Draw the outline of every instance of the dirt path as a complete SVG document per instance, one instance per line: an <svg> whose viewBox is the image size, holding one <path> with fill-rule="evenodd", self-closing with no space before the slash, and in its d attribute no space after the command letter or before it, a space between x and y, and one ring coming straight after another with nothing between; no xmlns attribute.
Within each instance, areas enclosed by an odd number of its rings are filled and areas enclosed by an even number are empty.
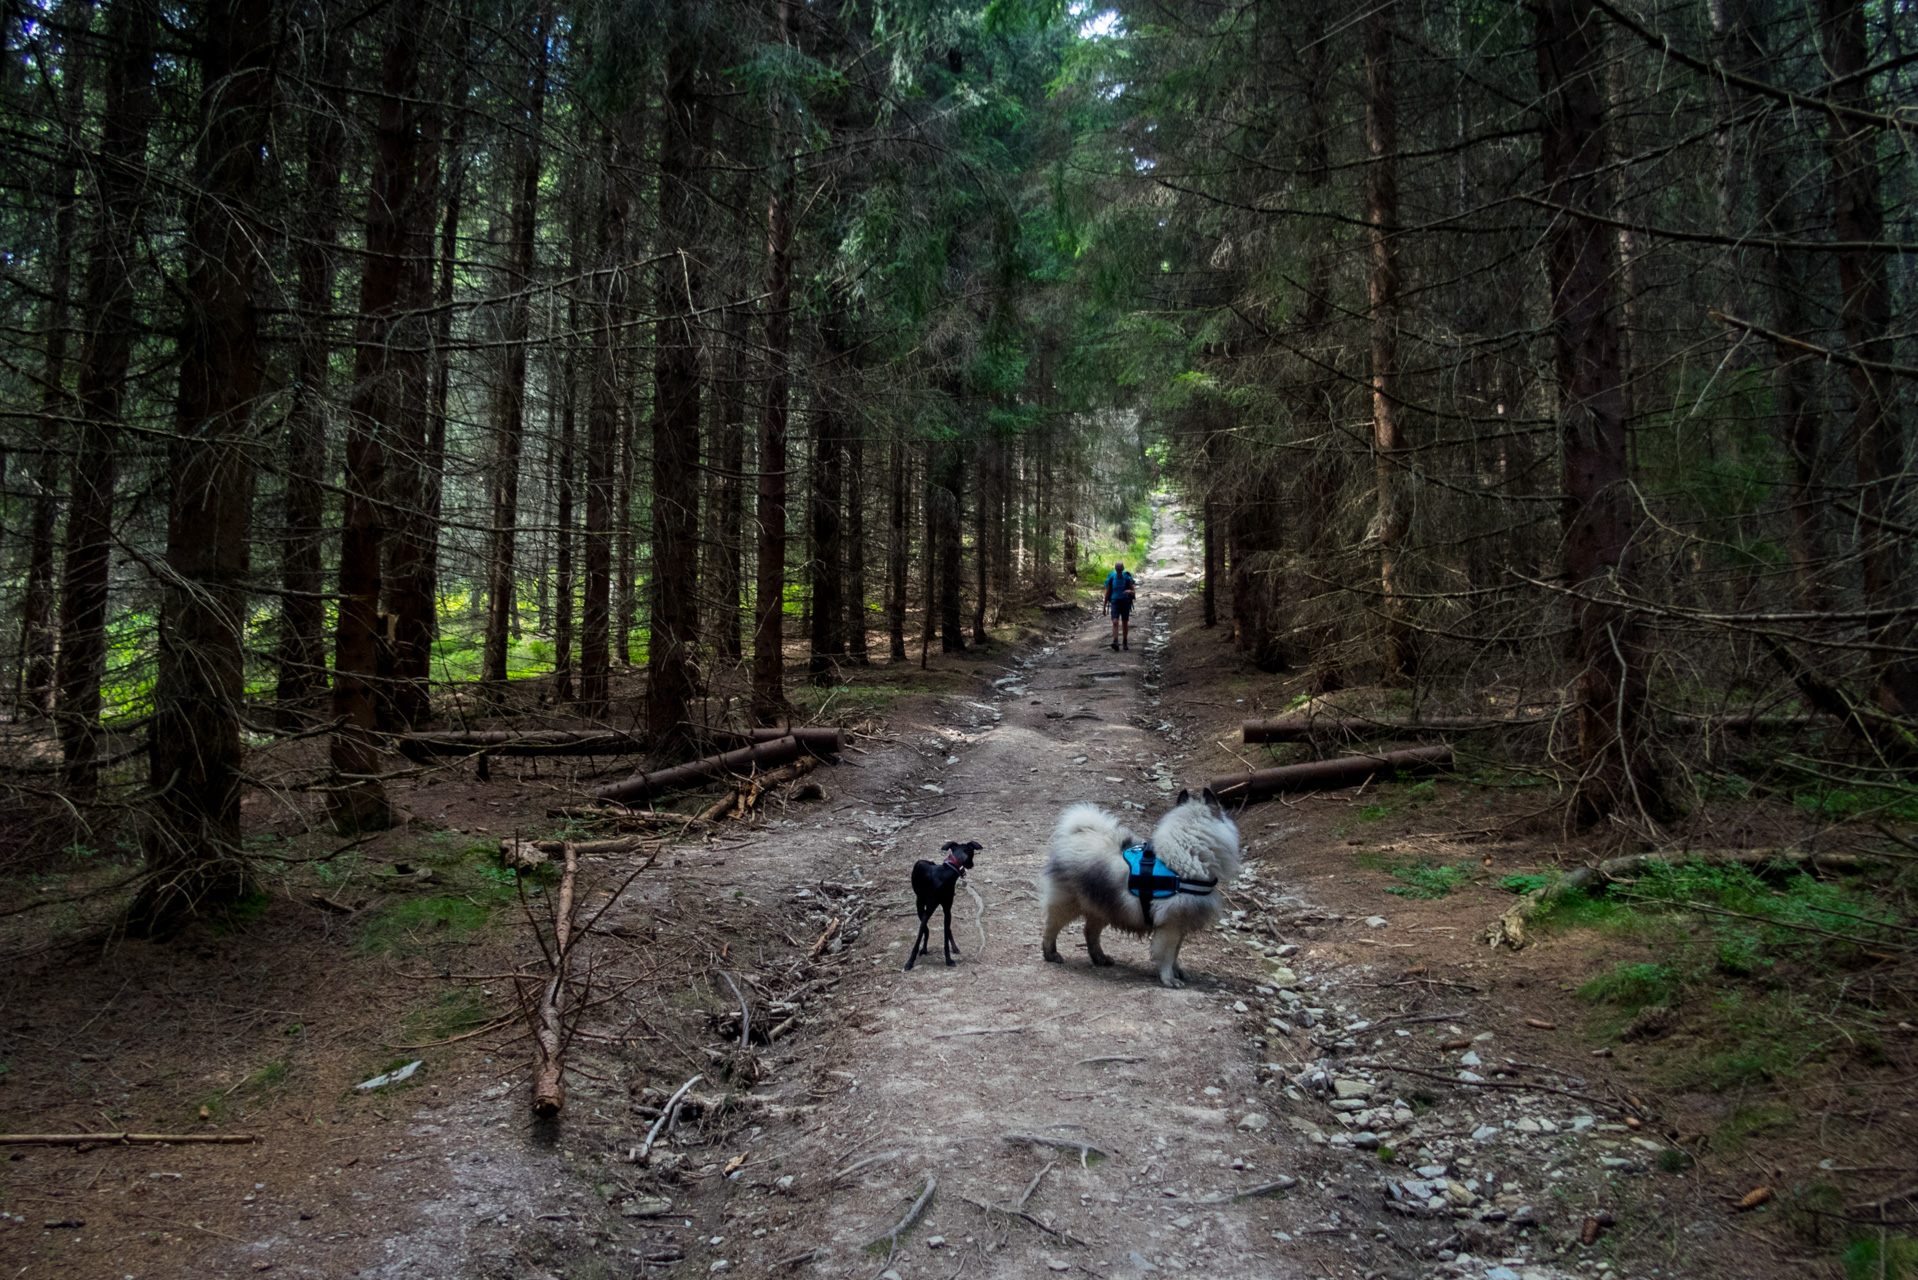
<svg viewBox="0 0 1918 1280"><path fill-rule="evenodd" d="M1096 615L998 681L993 701L958 703L946 732L918 743L922 759L892 789L916 800L939 788L953 809L901 839L872 870L885 879L881 912L862 945L876 953L842 997L848 1014L809 1066L841 1084L814 1127L770 1140L807 1198L820 1274L873 1274L887 1268L858 1250L902 1217L929 1177L938 1181L934 1202L889 1265L897 1273L1032 1276L1051 1270L1193 1270L1220 1277L1293 1275L1272 1248L1269 1204L1224 1200L1293 1166L1258 1094L1245 1039L1229 1006L1238 997L1215 971L1221 945L1199 938L1187 953L1191 987L1162 990L1147 968L1143 941L1117 941L1111 970L1090 967L1079 931L1062 940L1066 965L1040 963L1037 894L1046 837L1062 805L1091 799L1125 811L1143 830L1183 783L1163 743L1148 732L1154 661L1166 627L1160 612L1193 569L1177 536L1163 540L1142 580L1131 651L1113 654L1108 623ZM904 875L913 856L929 856L945 838L979 840L985 847L970 878L984 916L962 895L954 931L965 955L950 969L935 955L908 974L900 969L915 927ZM1030 1191L1024 1210L1088 1247L969 1202L1015 1203ZM1082 1163L1078 1142L1112 1154ZM1046 1139L1057 1147L1008 1140L1008 1134ZM831 1186L833 1172L872 1160Z"/></svg>
<svg viewBox="0 0 1918 1280"><path fill-rule="evenodd" d="M1706 1274L1690 1260L1727 1257L1723 1210L1664 1140L1619 1124L1632 1084L1536 1019L1535 991L1559 985L1549 950L1500 959L1463 940L1494 910L1492 901L1387 898L1355 865L1351 792L1260 806L1239 816L1248 861L1219 929L1187 941L1185 990L1160 988L1139 939L1108 937L1115 968L1093 969L1077 928L1061 938L1065 965L1041 962L1038 887L1048 834L1062 806L1091 799L1148 828L1178 792L1231 766L1224 725L1263 685L1200 671L1223 633L1196 628L1187 523L1169 509L1141 582L1131 650L1114 654L1101 617L1068 614L1044 645L980 667L977 688L896 714L885 737L816 773L828 796L669 850L657 874L640 875L602 922L603 983L633 993L601 1008L573 1053L572 1097L557 1127L529 1124L523 1060L509 1037L430 1049L421 1079L389 1097L352 1090L374 1059L338 1054L301 1097L257 1118L263 1147L16 1152L0 1185L0 1254L30 1280L68 1274L596 1280L610 1276L846 1277L852 1280L1190 1273L1223 1279L1521 1280ZM909 868L951 838L984 846L953 920L961 961L901 970L915 931ZM735 973L783 1033L748 1055L730 1047L720 972ZM637 1167L632 1157L674 1085L699 1071L705 1110ZM495 938L489 967L537 957L529 936ZM935 1192L894 1249L868 1247L906 1217L931 1181ZM610 862L592 869L591 895L624 878ZM806 951L835 918L843 925L819 960ZM1617 1232L1578 1243L1600 1217Z"/></svg>

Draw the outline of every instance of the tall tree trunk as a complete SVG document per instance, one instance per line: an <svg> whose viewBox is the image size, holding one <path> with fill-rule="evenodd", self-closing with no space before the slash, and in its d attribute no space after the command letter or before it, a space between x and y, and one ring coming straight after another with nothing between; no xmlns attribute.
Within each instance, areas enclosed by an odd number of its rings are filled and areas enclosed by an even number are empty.
<svg viewBox="0 0 1918 1280"><path fill-rule="evenodd" d="M627 391L632 385L633 372L626 361L630 354L616 343L614 377L618 389L617 480L614 498L615 546L615 592L613 630L613 654L621 666L631 666L631 634L637 610L635 520L634 511L636 452L636 417ZM617 325L622 331L630 319L626 305L616 307Z"/></svg>
<svg viewBox="0 0 1918 1280"><path fill-rule="evenodd" d="M910 488L908 482L907 450L902 434L896 434L890 444L889 471L890 504L887 553L887 612L890 659L906 660L905 625L907 606L910 511Z"/></svg>
<svg viewBox="0 0 1918 1280"><path fill-rule="evenodd" d="M703 174L712 131L710 98L699 87L701 47L689 1L672 10L661 118L658 184L660 251L671 255L662 265L656 304L654 395L652 422L651 612L648 641L646 723L654 747L672 750L683 744L689 704L696 691L695 646L698 640L699 452L702 410L699 327L694 311L703 286L695 262L704 210Z"/></svg>
<svg viewBox="0 0 1918 1280"><path fill-rule="evenodd" d="M581 639L580 712L590 719L604 718L608 713L615 464L619 431L617 345L613 324L620 309L617 276L620 249L624 242L624 207L611 176L601 178L599 245L592 285L594 332L591 360L586 445L586 509L582 544L584 579ZM607 169L613 170L617 152L608 158Z"/></svg>
<svg viewBox="0 0 1918 1280"><path fill-rule="evenodd" d="M76 393L81 437L69 484L69 508L64 540L60 643L55 672L57 729L62 752L62 781L70 792L92 789L101 703L114 496L121 445L119 430L134 327L135 246L144 220L147 178L145 156L154 100L153 79L159 10L154 0L116 0L108 16L108 60L98 168L98 214L82 294L83 335Z"/></svg>
<svg viewBox="0 0 1918 1280"><path fill-rule="evenodd" d="M938 463L935 484L929 496L937 513L938 607L942 652L960 652L966 649L962 616L962 520L964 481L964 461L960 444L954 440L938 444Z"/></svg>
<svg viewBox="0 0 1918 1280"><path fill-rule="evenodd" d="M846 645L849 661L860 666L869 665L866 612L867 599L865 521L866 492L864 471L865 445L863 426L857 414L848 414L844 422L844 441L847 467L845 540L846 548L845 602L846 612Z"/></svg>
<svg viewBox="0 0 1918 1280"><path fill-rule="evenodd" d="M1576 803L1582 821L1591 821L1627 807L1657 816L1666 809L1641 728L1647 693L1647 659L1636 615L1590 599L1631 587L1636 567L1619 336L1610 287L1618 265L1614 231L1575 214L1560 214L1551 224L1546 245L1563 465L1564 577L1576 597L1572 609L1578 726L1582 768ZM1597 202L1606 151L1604 141L1603 27L1590 0L1540 0L1534 9L1542 124L1542 166L1552 204L1584 212Z"/></svg>
<svg viewBox="0 0 1918 1280"><path fill-rule="evenodd" d="M319 67L318 100L307 121L305 144L305 227L294 250L298 320L294 395L284 435L283 526L281 545L281 598L278 637L277 719L282 728L296 730L316 707L326 679L323 541L325 536L327 409L332 355L327 318L333 301L345 140L339 86L345 78L347 37L331 28L335 16L321 5L309 41Z"/></svg>
<svg viewBox="0 0 1918 1280"><path fill-rule="evenodd" d="M743 586L744 502L747 311L740 307L729 308L724 321L724 377L714 380L719 389L717 454L714 499L715 551L712 596L716 599L715 616L711 628L712 642L725 662L737 665L743 658L741 616Z"/></svg>
<svg viewBox="0 0 1918 1280"><path fill-rule="evenodd" d="M67 351L71 312L71 282L79 203L77 181L83 145L82 122L91 61L80 39L92 20L93 0L64 0L59 17L67 32L60 54L59 73L61 80L60 158L54 172L54 244L48 277L39 452L34 465L27 537L28 553L22 604L17 699L25 715L40 716L51 712L57 631L55 623L55 540L58 509L60 445L74 404L67 386Z"/></svg>
<svg viewBox="0 0 1918 1280"><path fill-rule="evenodd" d="M796 194L796 179L782 122L775 118L775 134L780 152L767 208L768 276L765 345L765 400L762 414L758 468L757 513L758 532L756 606L751 707L754 721L768 725L789 708L784 689L784 599L786 544L788 395L791 335L793 204ZM790 0L782 0L778 7L782 39L790 39Z"/></svg>
<svg viewBox="0 0 1918 1280"><path fill-rule="evenodd" d="M554 643L554 691L557 702L571 702L575 695L574 671L575 581L574 549L577 377L573 336L579 332L579 308L576 293L568 295L566 323L567 339L554 361L560 420L556 472L555 557L553 625ZM583 218L573 218L569 238L573 242L568 278L577 281L581 273L580 241L584 238Z"/></svg>
<svg viewBox="0 0 1918 1280"><path fill-rule="evenodd" d="M1914 596L1909 535L1913 487L1895 375L1854 365L1847 372L1852 401L1852 438L1862 520L1859 533L1865 608L1893 612L1874 626L1875 701L1881 710L1906 717L1918 715L1918 662L1909 653L1918 629L1907 611ZM1878 127L1833 111L1828 131L1835 238L1855 246L1884 240ZM1849 351L1863 360L1886 363L1896 360L1887 251L1881 248L1848 247L1835 252L1842 300L1841 325ZM1870 64L1866 0L1821 0L1820 15L1825 69L1832 78L1831 102L1861 112L1871 106L1871 77L1861 74Z"/></svg>
<svg viewBox="0 0 1918 1280"><path fill-rule="evenodd" d="M972 640L975 645L982 645L988 642L987 618L994 543L991 509L998 458L993 443L987 439L978 446L975 468L974 531L975 600L972 621Z"/></svg>
<svg viewBox="0 0 1918 1280"><path fill-rule="evenodd" d="M487 570L488 609L483 644L481 679L491 699L503 698L507 680L507 654L517 600L516 558L521 457L524 437L527 351L530 322L529 288L536 265L536 239L543 116L548 64L547 14L536 16L531 34L534 55L519 143L505 286L507 295L502 328L503 364L491 481L491 519L488 535Z"/></svg>
<svg viewBox="0 0 1918 1280"><path fill-rule="evenodd" d="M386 535L386 438L397 429L402 408L402 362L396 359L399 313L406 292L407 215L412 204L416 153L414 109L419 79L418 0L401 0L393 12L383 58L372 171L368 197L353 384L349 400L332 705L339 727L331 742L332 767L346 780L333 796L333 819L341 831L374 830L390 825L393 816L379 775L383 754L376 733L380 719L382 646L387 640L380 612L383 543Z"/></svg>
<svg viewBox="0 0 1918 1280"><path fill-rule="evenodd" d="M1218 577L1217 512L1216 505L1209 496L1203 500L1201 511L1202 539L1202 588L1203 626L1209 629L1217 625L1216 591L1215 586Z"/></svg>
<svg viewBox="0 0 1918 1280"><path fill-rule="evenodd" d="M254 293L260 243L250 223L261 185L274 82L274 7L271 0L218 0L206 10L198 40L201 92L198 143L187 211L185 300L176 438L169 447L171 487L166 558L169 572L162 607L150 748L153 822L145 837L148 876L129 913L134 932L163 932L197 913L236 901L250 881L240 839L241 740L249 533L254 477L249 437L263 370Z"/></svg>
<svg viewBox="0 0 1918 1280"><path fill-rule="evenodd" d="M1398 578L1400 557L1410 524L1406 444L1400 419L1398 342L1400 278L1398 262L1397 113L1393 42L1396 16L1394 0L1377 0L1363 21L1366 80L1366 130L1370 163L1367 169L1365 198L1370 256L1370 340L1381 608L1385 621L1381 680L1390 686L1411 680L1416 662L1413 637Z"/></svg>
<svg viewBox="0 0 1918 1280"><path fill-rule="evenodd" d="M451 386L453 304L456 290L458 237L464 207L469 158L467 150L467 103L471 92L472 0L465 0L458 14L455 42L458 53L453 92L448 96L452 117L445 148L444 206L441 217L438 267L435 286L434 339L431 356L432 406L423 465L423 515L428 529L440 529L444 487L448 411ZM437 535L426 544L421 572L426 598L433 603L430 619L432 640L439 637L440 571L439 539Z"/></svg>
<svg viewBox="0 0 1918 1280"><path fill-rule="evenodd" d="M844 351L828 339L826 357L825 386L815 398L808 509L811 554L810 573L811 589L809 679L818 686L835 682L839 658L845 654L845 623L841 508L844 473L836 388L830 382L844 373L839 364Z"/></svg>
<svg viewBox="0 0 1918 1280"><path fill-rule="evenodd" d="M387 529L381 587L386 603L383 691L379 703L382 731L404 731L425 723L429 717L430 647L436 609L429 578L429 549L437 545L439 528L428 521L426 492L434 389L431 369L433 274L439 206L439 174L443 115L436 85L414 109L411 183L401 210L402 258L400 296L390 342L389 367L397 398L396 416L388 433L386 481Z"/></svg>

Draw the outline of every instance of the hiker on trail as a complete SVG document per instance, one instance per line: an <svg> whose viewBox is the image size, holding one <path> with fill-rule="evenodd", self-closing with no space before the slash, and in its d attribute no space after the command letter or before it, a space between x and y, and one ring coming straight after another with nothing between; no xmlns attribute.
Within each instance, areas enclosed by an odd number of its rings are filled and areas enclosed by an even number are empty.
<svg viewBox="0 0 1918 1280"><path fill-rule="evenodd" d="M1134 576L1127 572L1122 562L1118 562L1105 582L1105 600L1109 608L1113 625L1111 647L1113 651L1120 651L1122 647L1129 650L1129 618L1136 593Z"/></svg>

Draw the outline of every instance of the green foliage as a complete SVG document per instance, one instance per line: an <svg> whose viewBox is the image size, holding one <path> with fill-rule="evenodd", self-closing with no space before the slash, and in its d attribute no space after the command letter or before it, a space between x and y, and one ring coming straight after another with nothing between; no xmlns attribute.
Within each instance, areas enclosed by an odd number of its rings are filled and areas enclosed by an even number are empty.
<svg viewBox="0 0 1918 1280"><path fill-rule="evenodd" d="M1399 868L1391 874L1406 883L1388 888L1386 892L1407 898L1422 899L1440 899L1470 881L1473 870L1468 863L1452 866L1436 865L1423 862L1415 866Z"/></svg>
<svg viewBox="0 0 1918 1280"><path fill-rule="evenodd" d="M486 925L492 917L493 908L482 904L465 895L404 898L386 905L363 928L359 943L361 949L370 952L401 952L425 946L432 941L464 936Z"/></svg>
<svg viewBox="0 0 1918 1280"><path fill-rule="evenodd" d="M1515 874L1502 877L1498 882L1502 888L1515 894L1522 895L1534 892L1547 886L1553 882L1554 877L1546 875L1526 874Z"/></svg>
<svg viewBox="0 0 1918 1280"><path fill-rule="evenodd" d="M1918 1239L1910 1236L1860 1236L1848 1245L1837 1260L1845 1269L1845 1280L1918 1280Z"/></svg>
<svg viewBox="0 0 1918 1280"><path fill-rule="evenodd" d="M1620 1006L1628 1013L1635 1013L1645 1007L1653 1005L1668 1005L1673 1002L1677 979L1672 967L1663 964L1637 963L1616 965L1612 971L1584 985L1578 993L1581 998L1594 1002L1604 1002Z"/></svg>

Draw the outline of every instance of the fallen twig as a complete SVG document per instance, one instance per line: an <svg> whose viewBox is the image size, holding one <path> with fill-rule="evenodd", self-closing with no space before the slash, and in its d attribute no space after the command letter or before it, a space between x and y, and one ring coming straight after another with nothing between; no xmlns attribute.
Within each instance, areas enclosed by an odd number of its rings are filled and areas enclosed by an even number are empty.
<svg viewBox="0 0 1918 1280"><path fill-rule="evenodd" d="M721 970L720 974L727 982L735 997L741 1003L741 1013L740 1046L743 1050L749 1046L750 1026L749 1004L729 972Z"/></svg>
<svg viewBox="0 0 1918 1280"><path fill-rule="evenodd" d="M1245 1190L1235 1194L1232 1198L1235 1202L1290 1189L1298 1185L1298 1179L1290 1176L1282 1176L1278 1179Z"/></svg>
<svg viewBox="0 0 1918 1280"><path fill-rule="evenodd" d="M563 847L564 868L560 882L554 920L554 946L551 954L552 970L530 1019L538 1060L533 1093L533 1111L546 1119L558 1115L565 1103L564 1067L565 1029L563 1004L567 983L567 970L573 938L573 913L578 862L577 846L569 843Z"/></svg>
<svg viewBox="0 0 1918 1280"><path fill-rule="evenodd" d="M830 940L840 927L843 917L833 919L819 937L808 952L807 959L816 959L823 953Z"/></svg>
<svg viewBox="0 0 1918 1280"><path fill-rule="evenodd" d="M832 1175L830 1181L835 1182L873 1165L896 1159L902 1154L900 1150L890 1150L861 1159Z"/></svg>
<svg viewBox="0 0 1918 1280"><path fill-rule="evenodd" d="M937 1185L934 1177L928 1173L924 1190L903 1218L887 1232L883 1232L865 1243L862 1247L869 1249L882 1242L888 1244L888 1257L896 1250L899 1235L909 1229L919 1218L930 1201Z"/></svg>
<svg viewBox="0 0 1918 1280"><path fill-rule="evenodd" d="M997 1213L1019 1218L1053 1236L1083 1247L1090 1247L1089 1243L1073 1235L1069 1232L1050 1226L1031 1213L1025 1210L978 1200L967 1196L961 1196L965 1201L988 1213Z"/></svg>
<svg viewBox="0 0 1918 1280"><path fill-rule="evenodd" d="M1066 1150L1073 1150L1080 1153L1083 1167L1087 1164L1087 1155L1094 1152L1105 1158L1114 1158L1111 1152L1092 1144L1079 1140L1024 1134L1005 1134L1002 1139L1007 1142L1020 1142Z"/></svg>
<svg viewBox="0 0 1918 1280"><path fill-rule="evenodd" d="M703 1079L703 1075L696 1074L684 1083L670 1098L652 1127L642 1145L633 1156L633 1163L644 1164L649 1157L652 1146L675 1115L682 1099L692 1087Z"/></svg>
<svg viewBox="0 0 1918 1280"><path fill-rule="evenodd" d="M1143 1061L1143 1057L1130 1055L1107 1055L1103 1056L1090 1057L1078 1060L1074 1065L1092 1065L1108 1063L1137 1063Z"/></svg>
<svg viewBox="0 0 1918 1280"><path fill-rule="evenodd" d="M0 1145L28 1145L73 1146L91 1144L151 1145L156 1144L196 1144L241 1145L257 1142L256 1136L246 1134L161 1134L118 1132L53 1134L0 1134Z"/></svg>
<svg viewBox="0 0 1918 1280"><path fill-rule="evenodd" d="M1481 1080L1476 1081L1459 1079L1452 1075L1400 1065L1371 1061L1351 1060L1342 1066L1406 1073L1467 1087L1498 1090L1533 1091L1553 1093L1587 1102L1613 1111L1639 1113L1639 1109L1610 1099L1603 1099L1587 1094L1543 1084Z"/></svg>
<svg viewBox="0 0 1918 1280"><path fill-rule="evenodd" d="M1056 1166L1056 1161L1050 1161L1031 1179L1024 1192L1016 1203L1014 1208L1022 1208L1028 1202L1047 1173Z"/></svg>
<svg viewBox="0 0 1918 1280"><path fill-rule="evenodd" d="M936 1034L930 1038L935 1040L979 1035L1023 1033L1029 1028L1022 1025L1002 1028L974 1027L963 1028L952 1032Z"/></svg>

